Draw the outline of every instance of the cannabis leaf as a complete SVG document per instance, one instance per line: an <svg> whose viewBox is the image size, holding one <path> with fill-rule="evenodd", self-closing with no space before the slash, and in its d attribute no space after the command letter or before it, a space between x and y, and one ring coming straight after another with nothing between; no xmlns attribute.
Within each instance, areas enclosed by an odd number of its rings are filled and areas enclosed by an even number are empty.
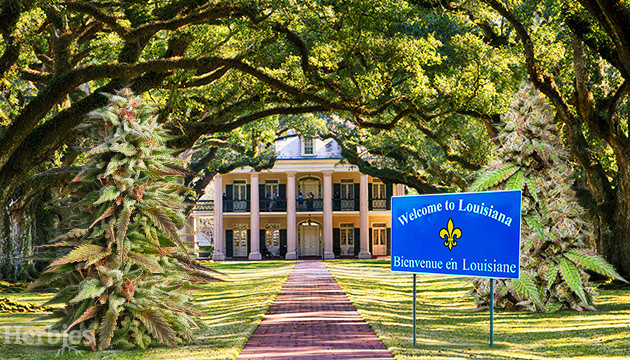
<svg viewBox="0 0 630 360"><path fill-rule="evenodd" d="M70 263L85 261L96 259L100 259L108 254L105 248L101 246L92 244L85 244L79 246L73 250L65 256L53 262L49 265L49 269L63 264Z"/></svg>

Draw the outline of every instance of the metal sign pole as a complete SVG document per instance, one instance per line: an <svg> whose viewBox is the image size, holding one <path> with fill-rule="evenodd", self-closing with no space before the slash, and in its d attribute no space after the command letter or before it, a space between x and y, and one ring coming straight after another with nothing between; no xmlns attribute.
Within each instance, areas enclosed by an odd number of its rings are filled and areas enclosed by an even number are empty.
<svg viewBox="0 0 630 360"><path fill-rule="evenodd" d="M492 348L493 344L493 337L494 339L493 326L494 306L494 279L490 277L490 345Z"/></svg>
<svg viewBox="0 0 630 360"><path fill-rule="evenodd" d="M416 274L413 274L413 306L413 346L415 349L416 345Z"/></svg>

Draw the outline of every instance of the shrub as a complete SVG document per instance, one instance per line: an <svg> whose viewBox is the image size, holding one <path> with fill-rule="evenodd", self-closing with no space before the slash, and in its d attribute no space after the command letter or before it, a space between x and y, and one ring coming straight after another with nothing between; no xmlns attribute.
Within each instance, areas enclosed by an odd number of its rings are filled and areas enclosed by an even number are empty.
<svg viewBox="0 0 630 360"><path fill-rule="evenodd" d="M64 307L51 315L60 319L52 328L70 330L77 327L84 332L84 343L92 349L146 347L156 343L175 346L181 342L194 340L192 330L204 326L199 317L200 313L191 302L190 294L195 282L215 280L211 270L189 259L177 228L185 223L180 204L183 187L176 181L186 170L163 144L167 138L164 130L153 115L152 108L126 90L111 97L109 105L90 114L92 121L88 124L92 139L98 144L85 153L86 163L73 181L77 187L70 230L45 248L64 251L63 255L56 259L30 288L45 285L59 290L50 303L64 303Z"/></svg>
<svg viewBox="0 0 630 360"><path fill-rule="evenodd" d="M199 257L204 258L211 258L213 257L214 249L214 245L200 245L199 248Z"/></svg>
<svg viewBox="0 0 630 360"><path fill-rule="evenodd" d="M522 212L523 224L521 238L521 265L520 278L516 280L499 280L495 290L496 306L503 308L517 307L532 310L555 310L566 308L577 310L594 310L592 299L594 289L584 269L590 269L606 276L622 280L613 267L586 246L587 239L590 235L588 224L583 221L585 211L579 206L572 187L573 172L569 165L569 155L562 148L561 142L555 134L555 126L551 123L552 111L532 85L526 85L518 94L510 110L504 118L504 126L498 138L501 144L496 151L496 157L490 166L481 170L470 188L474 191L490 189L523 189ZM478 306L488 306L490 296L488 279L474 279L472 293Z"/></svg>

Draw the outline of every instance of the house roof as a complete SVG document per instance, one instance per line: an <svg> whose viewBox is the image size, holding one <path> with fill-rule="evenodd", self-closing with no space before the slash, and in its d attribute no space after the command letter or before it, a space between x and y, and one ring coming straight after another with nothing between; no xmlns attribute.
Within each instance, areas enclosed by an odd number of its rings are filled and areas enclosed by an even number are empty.
<svg viewBox="0 0 630 360"><path fill-rule="evenodd" d="M305 139L296 135L280 140L275 143L276 157L279 160L298 160L321 159L341 159L341 149L335 140L331 139L313 139L313 149L312 154L304 154L304 141Z"/></svg>

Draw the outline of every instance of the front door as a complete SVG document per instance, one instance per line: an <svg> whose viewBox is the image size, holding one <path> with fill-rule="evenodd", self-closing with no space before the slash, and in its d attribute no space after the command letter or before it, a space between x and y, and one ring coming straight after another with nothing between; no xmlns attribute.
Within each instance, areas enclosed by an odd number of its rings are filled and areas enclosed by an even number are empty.
<svg viewBox="0 0 630 360"><path fill-rule="evenodd" d="M315 180L306 180L302 182L301 191L305 197L310 193L312 193L314 198L316 199L320 198L319 194L319 190L320 186L319 181Z"/></svg>
<svg viewBox="0 0 630 360"><path fill-rule="evenodd" d="M244 225L235 225L233 229L233 257L247 257L247 227Z"/></svg>
<svg viewBox="0 0 630 360"><path fill-rule="evenodd" d="M270 252L272 256L279 256L279 224L267 224L265 227L265 241L267 250Z"/></svg>
<svg viewBox="0 0 630 360"><path fill-rule="evenodd" d="M355 203L354 184L352 180L342 179L340 185L341 195L340 193L341 201L341 210L345 210L345 211L349 210L351 211L355 209Z"/></svg>
<svg viewBox="0 0 630 360"><path fill-rule="evenodd" d="M372 185L372 209L386 209L387 204L387 200L386 189L385 184L381 182L375 179Z"/></svg>
<svg viewBox="0 0 630 360"><path fill-rule="evenodd" d="M306 225L302 224L300 227L301 232L300 242L301 240L300 249L300 256L320 256L320 229L319 225L315 224L311 225Z"/></svg>
<svg viewBox="0 0 630 360"><path fill-rule="evenodd" d="M235 180L233 186L233 211L247 211L247 202L249 201L247 198L247 186L244 180Z"/></svg>
<svg viewBox="0 0 630 360"><path fill-rule="evenodd" d="M343 256L354 255L354 224L340 224L340 255Z"/></svg>
<svg viewBox="0 0 630 360"><path fill-rule="evenodd" d="M378 256L382 256L387 255L387 231L386 224L382 223L383 224L373 224L372 233L372 255Z"/></svg>
<svg viewBox="0 0 630 360"><path fill-rule="evenodd" d="M315 178L308 178L300 181L298 187L299 194L298 195L298 211L322 211L323 204L321 198L320 193L321 185L320 181ZM303 201L300 199L304 199Z"/></svg>

